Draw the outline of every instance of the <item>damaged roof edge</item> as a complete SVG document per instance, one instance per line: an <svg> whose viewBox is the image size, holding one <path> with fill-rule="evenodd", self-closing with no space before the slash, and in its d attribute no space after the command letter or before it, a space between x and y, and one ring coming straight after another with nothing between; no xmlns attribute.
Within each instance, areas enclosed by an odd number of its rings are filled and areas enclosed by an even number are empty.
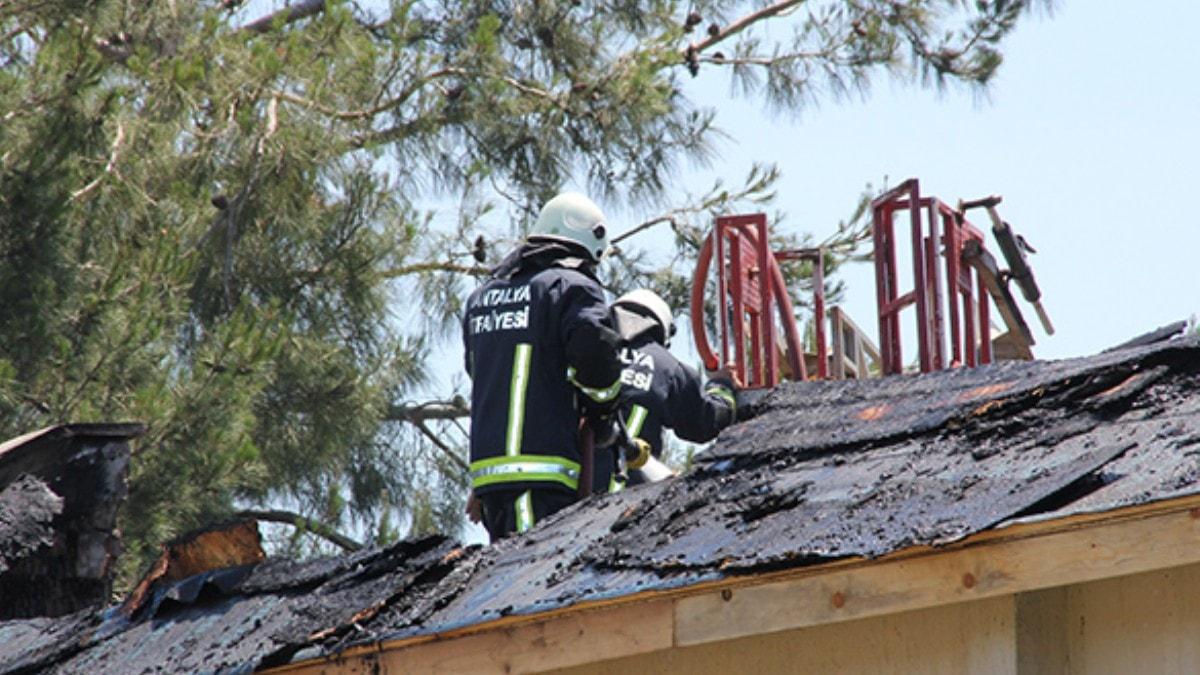
<svg viewBox="0 0 1200 675"><path fill-rule="evenodd" d="M131 439L142 435L146 429L144 424L137 422L125 423L72 423L49 426L8 440L0 445L0 458L13 449L39 440L61 440L69 438L108 438Z"/></svg>
<svg viewBox="0 0 1200 675"><path fill-rule="evenodd" d="M1040 521L1010 522L945 546L915 545L875 559L859 557L747 576L735 576L669 589L656 589L609 599L589 600L536 613L516 615L460 627L440 626L430 632L398 638L384 638L334 654L290 663L265 672L294 673L355 672L366 665L387 670L394 665L407 673L437 672L448 669L505 672L513 656L535 660L541 668L559 668L671 648L856 619L1200 563L1200 493L1174 499ZM568 650L555 638L571 639L590 626L630 639L604 641L603 649L577 645ZM1165 534L1163 546L1145 547L1146 537ZM1098 547L1110 553L1100 559L1090 553ZM571 625L569 630L555 630L555 624ZM911 591L895 594L897 584ZM648 632L667 636L656 641ZM464 644L479 639L481 646Z"/></svg>

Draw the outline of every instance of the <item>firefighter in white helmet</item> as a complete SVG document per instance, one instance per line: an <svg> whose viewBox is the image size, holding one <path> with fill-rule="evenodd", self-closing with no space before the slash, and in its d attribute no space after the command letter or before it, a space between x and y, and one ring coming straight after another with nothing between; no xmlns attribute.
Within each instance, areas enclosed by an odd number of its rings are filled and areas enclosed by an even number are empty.
<svg viewBox="0 0 1200 675"><path fill-rule="evenodd" d="M712 440L721 430L735 421L737 414L737 385L729 369L723 368L709 375L707 384L696 370L678 361L668 349L675 330L671 309L660 296L646 289L638 289L621 296L610 309L614 326L624 342L621 354L623 364L619 412L630 435L648 442L652 456L657 459L662 455L664 429L669 428L682 440L700 443ZM617 463L615 454L610 448L597 452L595 491L611 491L622 488L620 474L610 469ZM630 485L645 481L642 473L633 469L628 476Z"/></svg>
<svg viewBox="0 0 1200 675"><path fill-rule="evenodd" d="M577 437L581 413L609 425L620 388L619 338L611 325L604 292L594 274L608 244L608 228L601 210L584 195L567 192L547 201L526 240L492 270L490 278L469 296L463 320L466 371L472 378L470 469L472 495L467 509L482 520L493 540L532 527L535 522L575 501L581 469Z"/></svg>

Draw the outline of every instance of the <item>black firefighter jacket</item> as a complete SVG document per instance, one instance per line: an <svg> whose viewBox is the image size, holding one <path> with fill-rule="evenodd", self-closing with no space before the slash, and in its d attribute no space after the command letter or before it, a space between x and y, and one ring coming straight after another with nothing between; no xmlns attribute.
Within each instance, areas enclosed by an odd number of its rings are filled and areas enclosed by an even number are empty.
<svg viewBox="0 0 1200 675"><path fill-rule="evenodd" d="M666 347L649 337L634 340L620 352L624 366L621 376L620 411L630 435L647 441L655 458L661 457L664 441L664 428L670 428L682 440L698 443L710 442L724 428L736 420L736 400L732 382L711 379L706 385L696 370L678 361ZM600 492L619 487L608 479L614 472L615 456L607 450L597 453L596 488Z"/></svg>
<svg viewBox="0 0 1200 675"><path fill-rule="evenodd" d="M472 380L470 471L472 488L480 495L497 490L551 488L575 492L581 468L577 437L580 414L575 398L578 390L600 404L614 404L620 388L620 365L616 352L620 340L611 327L602 287L590 274L590 266L561 244L525 244L494 269L492 277L469 296L463 322L466 369Z"/></svg>

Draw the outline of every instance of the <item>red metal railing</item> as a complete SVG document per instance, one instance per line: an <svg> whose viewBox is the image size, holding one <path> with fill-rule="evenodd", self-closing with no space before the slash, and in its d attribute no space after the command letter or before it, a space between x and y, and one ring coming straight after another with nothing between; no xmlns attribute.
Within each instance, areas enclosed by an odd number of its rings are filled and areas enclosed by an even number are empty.
<svg viewBox="0 0 1200 675"><path fill-rule="evenodd" d="M912 178L872 200L874 253L882 371L885 375L903 372L900 312L914 305L916 317L919 367L924 372L962 365L971 366L992 362L988 295L981 279L962 260L963 247L968 240L983 242L983 234L960 213L934 197L921 197L917 179ZM896 214L908 211L914 285L911 291L900 293L896 235L894 224ZM945 326L948 322L950 337L949 364L945 348ZM939 255L945 258L945 285L941 276L943 267L938 262ZM949 290L948 302L943 302L943 287Z"/></svg>
<svg viewBox="0 0 1200 675"><path fill-rule="evenodd" d="M826 317L824 289L824 249L818 247L778 251L774 253L775 261L804 260L812 261L813 266L813 315L814 335L816 346L816 379L827 379L829 375L829 359L826 341L825 324Z"/></svg>
<svg viewBox="0 0 1200 675"><path fill-rule="evenodd" d="M706 368L712 370L726 363L732 363L736 375L746 388L773 388L779 381L779 367L776 344L776 313L782 327L784 354L793 379L804 379L806 375L801 341L783 277L770 246L765 213L718 217L715 230L706 240L699 255L691 294L691 318L694 341ZM704 315L705 297L709 267L714 256L717 262L719 358L709 343Z"/></svg>
<svg viewBox="0 0 1200 675"><path fill-rule="evenodd" d="M920 372L992 363L989 289L978 267L963 250L983 251L984 234L963 216L971 202L954 209L935 197L921 197L918 179L911 178L871 202L879 334L879 364L882 374L900 374L904 369L901 341L901 313L911 307L916 315L917 359ZM691 316L696 347L708 370L732 362L735 375L748 388L773 388L780 380L779 351L782 347L790 379L807 379L805 355L779 262L790 260L809 260L813 263L816 378L831 377L825 327L824 250L815 248L771 252L765 213L721 217L702 247L693 281ZM718 355L709 344L704 313L709 266L715 257L717 264L717 328L720 342ZM894 225L907 213L913 284L910 290L900 291L899 235ZM856 357L855 376L864 377L865 360ZM777 344L777 320L782 329L782 344Z"/></svg>

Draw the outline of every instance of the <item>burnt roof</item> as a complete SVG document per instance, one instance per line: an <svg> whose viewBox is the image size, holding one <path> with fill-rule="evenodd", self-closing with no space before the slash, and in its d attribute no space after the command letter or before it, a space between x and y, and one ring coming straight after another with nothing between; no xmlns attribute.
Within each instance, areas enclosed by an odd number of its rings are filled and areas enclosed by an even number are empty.
<svg viewBox="0 0 1200 675"><path fill-rule="evenodd" d="M77 447L81 445L96 445L108 442L123 442L140 435L145 431L144 425L137 423L73 423L50 426L9 440L0 445L0 485L7 485L22 474L53 475L61 472L61 467L71 461Z"/></svg>
<svg viewBox="0 0 1200 675"><path fill-rule="evenodd" d="M0 489L0 576L21 561L54 544L54 534L53 519L62 512L63 499L56 494L38 477L23 474L18 480Z"/></svg>
<svg viewBox="0 0 1200 675"><path fill-rule="evenodd" d="M85 613L50 622L42 620L0 623L0 669L94 670L119 663L124 671L250 669L337 652L352 645L448 630L514 614L531 614L588 601L858 556L872 558L915 546L940 545L1017 521L1103 511L1200 492L1200 337L1193 336L1083 358L1052 362L1007 362L979 368L860 381L785 383L756 404L756 417L726 430L684 477L587 500L552 517L530 532L490 547L463 548L441 537L412 540L387 548L309 563L275 562L211 572L164 587L142 615L127 619L114 611Z"/></svg>
<svg viewBox="0 0 1200 675"><path fill-rule="evenodd" d="M161 588L143 609L129 619L116 607L103 611L84 612L55 621L41 619L0 623L0 670L7 672L40 672L53 668L68 672L199 672L244 671L288 662L297 651L311 644L340 640L358 622L366 622L382 607L396 608L437 602L429 591L457 566L459 548L444 537L433 536L342 557L300 562L277 560L205 572Z"/></svg>
<svg viewBox="0 0 1200 675"><path fill-rule="evenodd" d="M0 444L0 619L66 615L106 600L110 595L113 560L120 546L116 529L117 511L126 493L125 476L129 461L129 439L142 432L141 424L70 424L49 427Z"/></svg>

